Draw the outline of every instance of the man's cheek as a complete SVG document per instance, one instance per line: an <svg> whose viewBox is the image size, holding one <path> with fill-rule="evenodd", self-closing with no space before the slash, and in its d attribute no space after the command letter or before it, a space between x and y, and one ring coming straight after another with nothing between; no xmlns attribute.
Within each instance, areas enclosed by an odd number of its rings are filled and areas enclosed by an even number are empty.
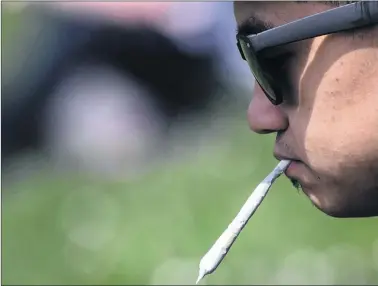
<svg viewBox="0 0 378 286"><path fill-rule="evenodd" d="M339 172L343 163L347 160L346 155L347 150L344 148L346 143L347 137L346 139L341 131L340 133L340 126L334 121L330 120L326 120L325 116L316 117L315 113L307 126L304 135L304 147L308 164L315 170L321 171L326 169L333 172Z"/></svg>
<svg viewBox="0 0 378 286"><path fill-rule="evenodd" d="M368 139L369 137L362 128L362 122L353 122L353 120L335 121L329 120L329 121L313 118L314 122L310 122L306 130L304 138L304 145L307 162L314 172L329 177L342 177L346 167L354 168L360 162L368 160L372 153L372 150L378 150L378 146L374 148ZM373 139L374 142L378 142L378 139Z"/></svg>

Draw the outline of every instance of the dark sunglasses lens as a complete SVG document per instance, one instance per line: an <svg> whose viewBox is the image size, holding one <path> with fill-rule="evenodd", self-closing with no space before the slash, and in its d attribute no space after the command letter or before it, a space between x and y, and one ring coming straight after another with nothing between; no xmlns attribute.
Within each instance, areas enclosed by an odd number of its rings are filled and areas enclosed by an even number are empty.
<svg viewBox="0 0 378 286"><path fill-rule="evenodd" d="M273 88L273 79L268 71L264 70L263 66L256 55L249 43L248 39L239 39L240 47L249 66L256 80L267 96L273 103L277 103L277 97L275 92Z"/></svg>

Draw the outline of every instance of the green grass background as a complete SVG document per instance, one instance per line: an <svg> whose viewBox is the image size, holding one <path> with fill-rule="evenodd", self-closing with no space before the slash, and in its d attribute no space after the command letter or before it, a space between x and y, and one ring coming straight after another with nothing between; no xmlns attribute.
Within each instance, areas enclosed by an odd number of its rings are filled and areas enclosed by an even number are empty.
<svg viewBox="0 0 378 286"><path fill-rule="evenodd" d="M163 167L134 181L104 180L66 174L62 175L46 171L3 190L3 254L3 284L162 284L193 284L196 278L199 260L230 222L253 189L276 163L271 154L273 136L254 136L248 132L244 119L234 119L233 127L224 138L218 138L201 150L197 150L190 158ZM250 221L228 255L215 273L204 280L203 284L255 284L259 283L314 284L348 283L364 284L378 281L377 249L378 232L376 219L335 219L326 216L314 208L303 195L292 187L286 178L282 177L277 182L261 207Z"/></svg>

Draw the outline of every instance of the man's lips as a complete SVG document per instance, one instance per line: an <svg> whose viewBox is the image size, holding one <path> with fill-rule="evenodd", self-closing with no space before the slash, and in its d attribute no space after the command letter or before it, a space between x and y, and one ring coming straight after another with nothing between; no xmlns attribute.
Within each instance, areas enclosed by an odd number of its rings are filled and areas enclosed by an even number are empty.
<svg viewBox="0 0 378 286"><path fill-rule="evenodd" d="M297 170L300 165L304 165L303 164L299 159L284 155L277 152L274 152L274 156L277 160L281 161L282 160L288 160L291 162L286 169L284 173L285 173L286 176L291 177L295 177L296 170Z"/></svg>
<svg viewBox="0 0 378 286"><path fill-rule="evenodd" d="M299 159L288 156L286 156L276 152L273 153L275 154L273 154L276 159L280 161L283 160L288 160L292 162L302 162Z"/></svg>
<svg viewBox="0 0 378 286"><path fill-rule="evenodd" d="M314 187L314 182L310 179L307 166L304 162L299 159L288 156L286 156L277 152L274 152L274 157L278 160L290 160L291 162L288 166L284 172L284 173L289 179L293 179L299 182L303 190L308 190Z"/></svg>
<svg viewBox="0 0 378 286"><path fill-rule="evenodd" d="M294 179L298 179L299 172L299 168L302 166L303 168L303 163L300 161L294 160L296 161L291 161L287 168L284 172L287 177Z"/></svg>

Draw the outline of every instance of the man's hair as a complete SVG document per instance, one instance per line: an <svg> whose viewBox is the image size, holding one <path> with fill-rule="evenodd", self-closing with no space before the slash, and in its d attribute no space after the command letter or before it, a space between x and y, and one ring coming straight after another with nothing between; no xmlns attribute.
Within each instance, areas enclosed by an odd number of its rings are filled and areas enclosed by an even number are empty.
<svg viewBox="0 0 378 286"><path fill-rule="evenodd" d="M323 3L329 5L333 7L337 7L353 3L360 2L358 1L318 1L318 3ZM314 1L300 1L297 3L307 3L312 2Z"/></svg>
<svg viewBox="0 0 378 286"><path fill-rule="evenodd" d="M362 32L371 31L377 27L377 25L372 25L374 26L363 27L356 30L347 31L343 32L346 35L352 35L352 37L357 39L360 40L364 38L364 33L360 33ZM362 0L359 0L355 1L326 1L322 2L328 4L326 5L330 5L333 7L338 7L349 4L354 3L360 2Z"/></svg>
<svg viewBox="0 0 378 286"><path fill-rule="evenodd" d="M304 3L320 3L328 5L334 7L339 7L345 5L354 3L361 2L361 0L353 1L304 1L300 0L295 2L299 4ZM246 0L245 2L247 2Z"/></svg>
<svg viewBox="0 0 378 286"><path fill-rule="evenodd" d="M359 1L326 1L326 3L331 5L334 6L341 6L357 2Z"/></svg>
<svg viewBox="0 0 378 286"><path fill-rule="evenodd" d="M349 4L358 2L360 1L298 1L297 3L301 4L302 3L322 3L330 6L335 8L338 7Z"/></svg>

